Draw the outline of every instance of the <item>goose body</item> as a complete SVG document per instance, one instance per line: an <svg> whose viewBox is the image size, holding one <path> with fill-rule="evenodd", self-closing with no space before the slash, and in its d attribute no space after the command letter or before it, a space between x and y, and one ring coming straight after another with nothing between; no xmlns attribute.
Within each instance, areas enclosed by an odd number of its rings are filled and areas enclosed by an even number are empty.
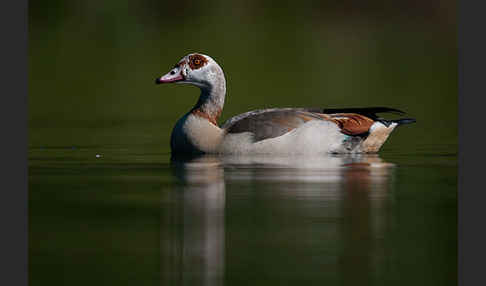
<svg viewBox="0 0 486 286"><path fill-rule="evenodd" d="M191 84L199 87L201 92L198 102L191 110L178 120L171 134L171 149L173 153L191 153L256 154L314 154L337 153L377 153L380 148L397 125L416 122L412 119L386 120L377 116L378 113L386 113L405 114L400 110L383 107L338 109L294 108L275 108L251 111L232 117L219 127L217 122L223 108L226 91L226 81L222 69L210 56L194 53L186 56L179 61L169 73L155 80L157 84L166 83L176 83Z"/></svg>

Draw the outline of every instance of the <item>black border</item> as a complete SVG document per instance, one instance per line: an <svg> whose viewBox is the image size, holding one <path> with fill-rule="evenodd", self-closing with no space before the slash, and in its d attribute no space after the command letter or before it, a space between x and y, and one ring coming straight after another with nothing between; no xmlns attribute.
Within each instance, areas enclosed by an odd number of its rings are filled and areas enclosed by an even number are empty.
<svg viewBox="0 0 486 286"><path fill-rule="evenodd" d="M27 72L28 68L28 28L27 24L28 4L26 0L20 1L3 1L0 5L0 29L2 37L0 46L1 50L1 65L2 74L1 79L0 128L2 134L1 138L2 186L2 192L0 211L0 224L2 231L0 236L2 241L1 257L4 265L0 272L0 285L28 285L28 227L27 189L28 183L27 172L27 145L28 141L27 134L28 76Z"/></svg>
<svg viewBox="0 0 486 286"><path fill-rule="evenodd" d="M485 74L486 65L485 12L486 6L484 2L471 0L461 0L457 2L458 12L458 67L459 83L458 88L459 126L458 130L459 144L458 203L458 285L486 285L486 274L484 262L486 255L486 242L484 214L486 199L486 188L481 180L486 174L482 158L484 140L479 137L484 137L484 104L486 79Z"/></svg>
<svg viewBox="0 0 486 286"><path fill-rule="evenodd" d="M27 135L28 51L27 41L28 35L27 24L28 14L27 1L2 1L1 9L0 26L2 38L1 50L2 60L1 68L2 72L1 128L3 134L1 142L3 172L2 197L0 211L2 231L2 259L5 265L0 272L1 285L27 285L28 278L27 253L28 249L27 208L27 147L28 139ZM486 238L483 219L486 191L481 178L484 174L483 162L480 157L484 141L477 137L483 135L481 121L484 105L481 101L486 95L484 91L486 62L485 17L486 5L481 1L461 0L456 3L458 8L459 94L458 98L459 116L459 154L458 217L458 285L483 285L486 280L483 261L486 256Z"/></svg>

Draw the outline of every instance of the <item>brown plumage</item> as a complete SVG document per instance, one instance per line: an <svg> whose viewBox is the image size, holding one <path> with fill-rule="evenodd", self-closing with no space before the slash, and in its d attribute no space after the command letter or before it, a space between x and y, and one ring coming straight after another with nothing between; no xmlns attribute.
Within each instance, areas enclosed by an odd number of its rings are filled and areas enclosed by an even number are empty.
<svg viewBox="0 0 486 286"><path fill-rule="evenodd" d="M191 69L195 70L200 68L205 65L208 61L204 56L198 54L194 54L190 56L189 57L189 61L188 63Z"/></svg>
<svg viewBox="0 0 486 286"><path fill-rule="evenodd" d="M205 112L199 108L193 108L191 111L192 114L206 119L211 123L216 126L218 126L218 124L217 122L219 117L221 113L220 109L215 115L211 115L206 112Z"/></svg>
<svg viewBox="0 0 486 286"><path fill-rule="evenodd" d="M369 117L356 113L341 113L327 114L313 111L316 109L294 108L282 108L276 109L259 110L246 113L228 120L222 127L229 133L250 132L254 134L255 141L257 141L280 136L294 129L311 120L323 120L335 123L340 129L343 134L354 136L367 134L375 121Z"/></svg>
<svg viewBox="0 0 486 286"><path fill-rule="evenodd" d="M334 114L329 115L331 121L337 124L341 130L342 133L348 135L358 135L363 134L368 132L370 128L375 122L374 120L363 115L352 113L340 113Z"/></svg>

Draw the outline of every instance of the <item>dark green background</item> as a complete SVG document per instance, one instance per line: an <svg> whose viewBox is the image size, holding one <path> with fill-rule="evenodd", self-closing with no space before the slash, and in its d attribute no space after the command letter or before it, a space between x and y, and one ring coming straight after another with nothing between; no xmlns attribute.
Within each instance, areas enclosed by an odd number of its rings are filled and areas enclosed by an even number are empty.
<svg viewBox="0 0 486 286"><path fill-rule="evenodd" d="M202 1L198 2L184 1L30 1L29 42L30 71L29 80L29 146L133 144L157 146L158 151L169 152L168 138L174 122L196 102L199 91L194 87L156 86L153 79L165 73L187 53L196 51L210 55L223 67L228 81L228 93L222 120L249 110L268 107L293 106L346 107L355 106L389 106L405 110L420 123L412 129L397 134L387 145L443 142L455 144L457 135L457 58L455 12L455 2L393 1L387 4L377 1L364 4L359 1L324 2L320 1L298 1L291 5L277 1Z"/></svg>
<svg viewBox="0 0 486 286"><path fill-rule="evenodd" d="M224 215L225 259L224 281L228 285L294 285L299 282L334 285L456 285L457 95L456 3L452 1L297 1L289 3L281 1L66 1L29 1L29 268L31 285L166 285L165 270L172 269L162 248L165 242L184 241L177 212L184 203L173 194L190 192L187 179L175 177L177 170L170 163L169 138L173 123L196 102L199 91L195 87L154 85L154 79L165 73L187 53L198 52L210 55L221 65L226 74L228 93L221 121L248 110L272 107L342 107L387 106L402 109L418 120L416 124L399 128L383 147L379 158L396 166L378 186L387 190L386 195L375 199L373 189L363 185L373 174L356 180L340 173L340 181L331 184L303 182L298 175L295 182L277 183L269 178L289 175L270 165L250 164L245 167L223 164L226 199ZM374 233L366 222L376 216L381 226ZM343 195L338 199L326 197L326 192L332 189ZM279 197L274 191L292 190L296 195ZM316 195L316 200L300 197L306 189ZM183 270L192 284L199 276ZM328 227L337 228L339 235L329 233Z"/></svg>

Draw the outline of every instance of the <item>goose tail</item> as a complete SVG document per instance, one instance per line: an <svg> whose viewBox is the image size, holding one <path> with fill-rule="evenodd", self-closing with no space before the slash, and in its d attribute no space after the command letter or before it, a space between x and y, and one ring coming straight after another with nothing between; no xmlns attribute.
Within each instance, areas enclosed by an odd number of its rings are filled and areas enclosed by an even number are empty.
<svg viewBox="0 0 486 286"><path fill-rule="evenodd" d="M412 118L401 118L403 119L390 120L391 123L396 123L397 125L397 126L409 124L416 123L416 119Z"/></svg>

